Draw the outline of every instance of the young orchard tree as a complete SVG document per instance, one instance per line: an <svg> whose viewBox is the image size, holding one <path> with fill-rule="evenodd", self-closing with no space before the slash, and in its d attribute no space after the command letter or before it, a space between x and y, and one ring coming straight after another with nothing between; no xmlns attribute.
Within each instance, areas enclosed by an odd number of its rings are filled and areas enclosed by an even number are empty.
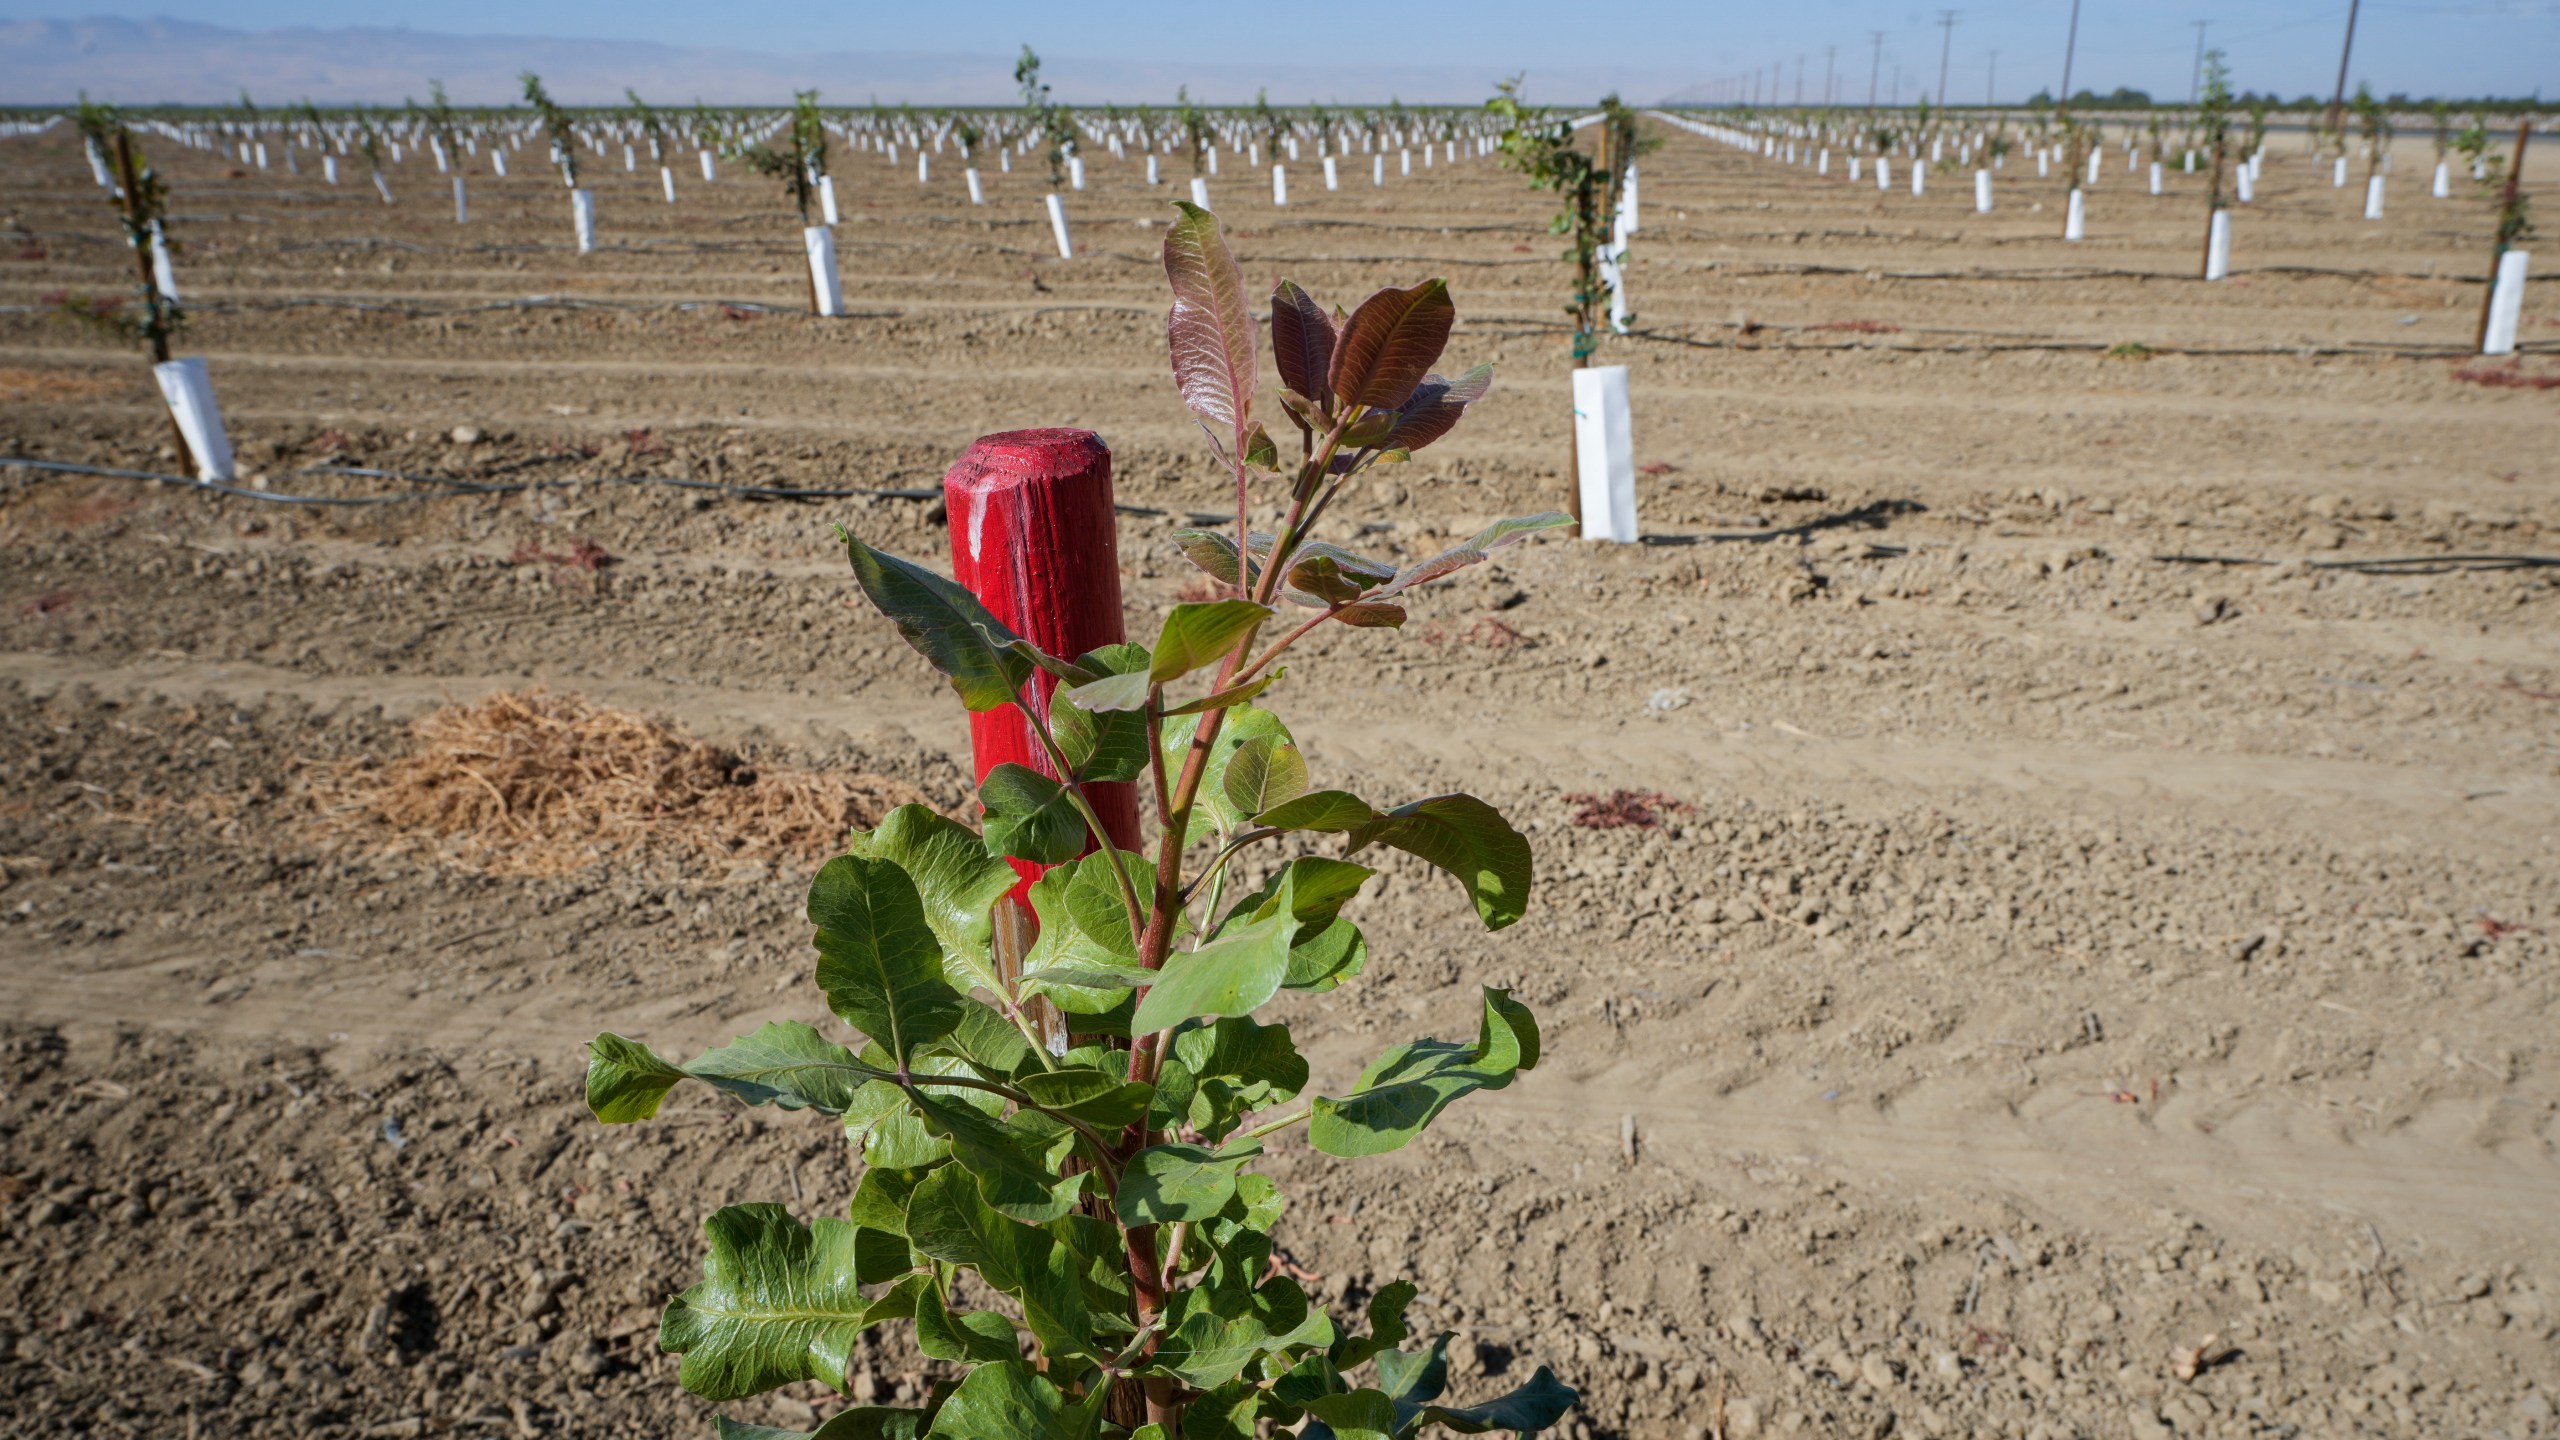
<svg viewBox="0 0 2560 1440"><path fill-rule="evenodd" d="M1187 94L1187 85L1178 89L1179 122L1190 161L1192 173L1195 177L1203 175L1206 153L1212 140L1209 122L1206 116Z"/></svg>
<svg viewBox="0 0 2560 1440"><path fill-rule="evenodd" d="M2263 149L2273 103L2268 97L2256 97L2247 102L2248 126L2247 138L2243 154L2244 159L2254 157Z"/></svg>
<svg viewBox="0 0 2560 1440"><path fill-rule="evenodd" d="M1485 107L1502 126L1499 144L1505 166L1526 178L1532 189L1557 192L1565 207L1550 221L1550 233L1569 237L1565 258L1573 269L1573 291L1564 309L1573 323L1572 366L1586 368L1606 327L1608 296L1601 268L1612 244L1615 213L1627 169L1647 143L1637 139L1634 114L1611 96L1605 100L1598 155L1576 149L1571 118L1524 103L1519 97L1519 79L1501 81L1498 94Z"/></svg>
<svg viewBox="0 0 2560 1440"><path fill-rule="evenodd" d="M1077 136L1072 118L1051 99L1051 87L1040 78L1041 62L1031 47L1025 44L1014 73L1023 101L1024 114L1032 132L1044 139L1052 192L1061 191L1066 185L1067 159L1077 151Z"/></svg>
<svg viewBox="0 0 2560 1440"><path fill-rule="evenodd" d="M2387 151L2392 132L2387 108L2373 96L2368 84L2360 82L2351 106L2365 142L2367 163L2366 175L2368 180L2380 173Z"/></svg>
<svg viewBox="0 0 2560 1440"><path fill-rule="evenodd" d="M357 150L366 159L372 183L386 204L393 202L383 170L382 139L369 115L360 110L356 118L357 134Z"/></svg>
<svg viewBox="0 0 2560 1440"><path fill-rule="evenodd" d="M1153 642L1047 655L938 573L844 537L858 585L973 711L1018 710L1050 763L996 766L981 787L983 833L917 805L895 811L819 872L809 896L818 987L857 1041L782 1021L680 1066L619 1035L592 1044L587 1101L608 1124L649 1119L674 1085L698 1080L741 1102L839 1116L865 1162L846 1215L804 1222L776 1203L727 1206L708 1219L705 1278L669 1304L658 1335L688 1390L724 1402L812 1379L839 1388L866 1329L909 1324L924 1355L960 1369L911 1408L853 1406L817 1434L980 1440L1153 1440L1271 1433L1403 1440L1425 1430L1538 1432L1577 1399L1542 1366L1518 1389L1471 1406L1443 1404L1446 1341L1409 1335L1410 1280L1380 1286L1358 1335L1313 1303L1274 1255L1282 1196L1252 1165L1269 1138L1302 1125L1313 1150L1350 1159L1399 1150L1460 1097L1506 1086L1540 1060L1537 1022L1506 990L1483 989L1473 1041L1422 1039L1387 1049L1347 1088L1297 1104L1312 1078L1288 1026L1253 1018L1283 988L1322 994L1354 980L1367 943L1344 910L1374 871L1357 858L1383 845L1452 873L1491 929L1519 918L1532 882L1528 842L1482 800L1446 794L1382 809L1341 789L1315 790L1287 724L1262 704L1296 645L1321 628L1397 626L1423 588L1565 517L1508 520L1443 554L1400 567L1314 537L1329 507L1367 472L1447 434L1491 379L1482 367L1453 382L1431 372L1455 315L1442 281L1377 292L1343 320L1287 281L1271 297L1270 338L1300 456L1288 463L1256 416L1261 330L1214 216L1185 203L1165 242L1173 378L1235 484L1235 532L1180 531L1174 542L1228 596L1173 607ZM1040 930L1016 977L995 963L990 912L1017 883L1013 859L1049 867L1028 889ZM1086 787L1133 780L1152 799L1153 847L1117 849ZM1056 1054L1027 1015L1037 998L1073 1017ZM1245 526L1256 495L1282 508L1269 534ZM784 1440L785 1433L721 1422L724 1436Z"/></svg>
<svg viewBox="0 0 2560 1440"><path fill-rule="evenodd" d="M2208 221L2200 276L2211 278L2212 217L2227 208L2223 189L2232 99L2224 50L2216 49L2206 52L2203 61L2202 84L2197 114L2208 161Z"/></svg>
<svg viewBox="0 0 2560 1440"><path fill-rule="evenodd" d="M817 200L817 177L826 173L827 136L816 102L817 90L795 92L794 108L781 133L787 142L778 146L771 140L757 141L738 150L735 156L754 173L781 181L805 228L815 223L811 209Z"/></svg>
<svg viewBox="0 0 2560 1440"><path fill-rule="evenodd" d="M528 70L520 73L524 100L538 112L550 141L555 162L560 165L568 186L573 190L577 187L579 163L573 117L551 99L537 74Z"/></svg>
<svg viewBox="0 0 2560 1440"><path fill-rule="evenodd" d="M638 95L635 88L626 87L626 98L630 103L630 116L648 143L651 160L662 163L666 160L666 137L664 123L658 112Z"/></svg>
<svg viewBox="0 0 2560 1440"><path fill-rule="evenodd" d="M458 167L462 161L457 138L456 117L442 80L430 79L430 103L424 114L424 123L428 134L445 155L448 163Z"/></svg>
<svg viewBox="0 0 2560 1440"><path fill-rule="evenodd" d="M2488 294L2484 296L2475 349L2486 344L2496 289L2495 279L2504 255L2533 236L2534 230L2528 214L2528 198L2520 186L2532 122L2529 118L2520 120L2502 184L2486 177L2479 183L2495 197L2494 243ZM2486 161L2495 161L2486 143L2485 130L2479 151Z"/></svg>

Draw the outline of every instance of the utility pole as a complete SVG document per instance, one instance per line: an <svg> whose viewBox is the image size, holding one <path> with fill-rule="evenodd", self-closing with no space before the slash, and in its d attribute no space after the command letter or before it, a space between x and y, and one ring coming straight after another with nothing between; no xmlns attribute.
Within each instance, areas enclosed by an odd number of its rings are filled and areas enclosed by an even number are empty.
<svg viewBox="0 0 2560 1440"><path fill-rule="evenodd" d="M2334 132L2339 130L2345 84L2348 73L2355 27L2360 0L2351 0L2340 64L2332 103L2328 108L2324 128Z"/></svg>
<svg viewBox="0 0 2560 1440"><path fill-rule="evenodd" d="M1943 29L1941 71L1937 88L1937 104L1942 110L1946 102L1946 86L1949 56L1951 51L1952 29L1957 17L1957 10L1940 10L1940 23Z"/></svg>
<svg viewBox="0 0 2560 1440"><path fill-rule="evenodd" d="M1878 84L1881 74L1881 49L1886 33L1882 31L1871 31L1874 48L1871 69L1870 95L1867 108L1871 110L1876 108L1878 93Z"/></svg>
<svg viewBox="0 0 2560 1440"><path fill-rule="evenodd" d="M1988 52L1988 77L1986 83L1986 107L1996 106L1996 67L1999 51L1995 49Z"/></svg>
<svg viewBox="0 0 2560 1440"><path fill-rule="evenodd" d="M1795 106L1800 109L1804 103L1804 82L1806 57L1800 54L1796 63L1797 69L1795 89Z"/></svg>
<svg viewBox="0 0 2560 1440"><path fill-rule="evenodd" d="M2080 0L2073 0L2066 46L2066 53L2060 92L2057 97L2057 114L2067 113L2071 102L2070 80L2073 60L2076 49L2077 22L2080 11Z"/></svg>
<svg viewBox="0 0 2560 1440"><path fill-rule="evenodd" d="M2191 22L2198 34L2191 86L2190 105L2195 105L2200 100L2201 68L2204 51L2206 30L2211 22L2207 19Z"/></svg>
<svg viewBox="0 0 2560 1440"><path fill-rule="evenodd" d="M1826 108L1835 104L1834 78L1836 70L1836 58L1838 46L1834 44L1826 47L1826 73L1824 91L1824 104Z"/></svg>

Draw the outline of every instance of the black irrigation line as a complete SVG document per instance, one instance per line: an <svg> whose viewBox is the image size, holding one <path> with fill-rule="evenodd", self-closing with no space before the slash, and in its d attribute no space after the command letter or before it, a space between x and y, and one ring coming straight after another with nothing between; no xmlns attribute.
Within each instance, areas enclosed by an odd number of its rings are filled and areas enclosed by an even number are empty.
<svg viewBox="0 0 2560 1440"><path fill-rule="evenodd" d="M2101 267L2057 267L2030 269L1884 270L1866 266L1761 263L1748 268L1709 260L1691 268L1741 278L1784 276L1840 276L1900 280L2013 281L2041 282L2116 279L2198 281L2191 271L2172 272ZM2278 264L2233 269L2233 277L2269 274L2369 280L2449 281L2477 285L2488 284L2487 276L2465 274L2378 270ZM2560 280L2560 275L2548 274L2530 277L2537 281Z"/></svg>
<svg viewBox="0 0 2560 1440"><path fill-rule="evenodd" d="M1746 350L1765 353L1867 351L1914 354L1955 354L2029 352L2105 354L2128 342L2057 340L2030 340L1929 345L1900 344L1861 339L1829 343L1746 344L1740 339L1703 338L1650 329L1633 329L1618 338L1705 350ZM2344 345L2285 345L2246 347L2198 347L2140 344L2140 356L2258 357L2361 357L2462 360L2483 358L2467 347L2430 347L2359 341ZM1470 332L1501 340L1568 333L1570 327L1560 322L1495 316L1478 318ZM2560 354L2560 341L2519 342L2517 354ZM1812 332L1819 327L1763 324L1755 328L1786 335ZM1917 327L1908 333L1923 334L1997 333L1939 330ZM1900 332L1842 332L1869 335Z"/></svg>
<svg viewBox="0 0 2560 1440"><path fill-rule="evenodd" d="M2560 557L2525 554L2472 554L2375 558L2371 559L2282 561L2253 557L2171 554L2147 557L2158 563L2228 566L2277 566L2296 563L2311 569L2348 571L2373 575L2424 575L2463 572L2485 572L2560 567Z"/></svg>
<svg viewBox="0 0 2560 1440"><path fill-rule="evenodd" d="M363 467L323 465L305 467L292 473L299 475L338 475L387 480L425 487L424 493L340 497L280 493L196 478L25 457L0 457L0 468L15 466L37 471L150 481L264 503L327 507L363 507L409 503L448 498L486 497L588 485L652 486L713 493L752 501L801 501L853 498L877 498L912 501L942 501L940 488L885 489L871 488L810 489L725 483L664 476L610 476L491 483L447 477L411 474ZM1179 515L1195 524L1218 524L1233 517L1203 512L1178 512L1124 503L1114 506L1119 513L1145 517Z"/></svg>

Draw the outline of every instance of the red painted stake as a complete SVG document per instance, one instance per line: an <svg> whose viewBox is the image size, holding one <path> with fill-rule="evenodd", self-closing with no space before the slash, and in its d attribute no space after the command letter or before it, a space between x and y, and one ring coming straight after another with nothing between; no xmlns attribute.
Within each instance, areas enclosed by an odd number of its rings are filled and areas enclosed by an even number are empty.
<svg viewBox="0 0 2560 1440"><path fill-rule="evenodd" d="M1124 639L1110 453L1099 437L1085 430L1055 428L1012 431L981 437L947 473L944 484L955 577L1000 620L1047 652L1071 658ZM980 780L997 764L1014 762L1054 776L1054 769L1022 715L1009 707L971 714L975 771ZM1140 842L1136 785L1117 782L1086 787L1113 843L1133 851ZM1056 680L1042 671L1033 682L1032 702L1045 714ZM1012 893L1018 901L1046 867L1016 859L1023 880Z"/></svg>

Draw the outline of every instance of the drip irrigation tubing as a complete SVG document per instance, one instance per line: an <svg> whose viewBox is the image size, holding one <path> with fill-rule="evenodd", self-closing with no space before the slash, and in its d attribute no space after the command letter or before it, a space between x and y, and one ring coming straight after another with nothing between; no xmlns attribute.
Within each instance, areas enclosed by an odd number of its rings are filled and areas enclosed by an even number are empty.
<svg viewBox="0 0 2560 1440"><path fill-rule="evenodd" d="M359 496L318 496L269 491L236 484L159 473L15 456L0 457L0 469L14 466L41 472L149 481L263 503L327 507L360 507L423 502L437 499L498 496L587 485L665 487L763 502L871 498L924 502L944 499L940 488L801 488L739 484L663 476L583 477L496 483L351 466L308 466L290 473L301 476L346 476L384 480L424 487L424 493ZM1233 516L1116 503L1117 513L1143 517L1175 515L1201 525L1228 523Z"/></svg>
<svg viewBox="0 0 2560 1440"><path fill-rule="evenodd" d="M2371 558L2367 559L2281 561L2255 557L2171 554L2149 557L2159 563L2229 566L2276 566L2295 564L2312 569L2349 571L2375 575L2421 575L2471 571L2495 571L2560 567L2560 557L2526 554L2470 554Z"/></svg>
<svg viewBox="0 0 2560 1440"><path fill-rule="evenodd" d="M1887 343L1864 339L1827 343L1746 344L1742 339L1703 338L1648 329L1634 329L1613 338L1708 350L1811 351L1879 351L1916 354L1950 354L2031 352L2107 354L2130 342L2097 340L2023 340L1924 345ZM2215 347L2139 343L2138 356L2256 357L2283 356L2300 358L2353 357L2460 360L2486 359L2468 346L2421 346L2375 341L2328 345L2313 344ZM1488 316L1505 327L1481 331L1496 340L1563 333L1571 328L1561 323ZM2516 354L2560 354L2560 341L2519 342ZM1787 326L1763 323L1755 328L1784 336L1821 330L1822 326ZM1969 333L1916 328L1909 333ZM1870 335L1896 332L1844 332Z"/></svg>

